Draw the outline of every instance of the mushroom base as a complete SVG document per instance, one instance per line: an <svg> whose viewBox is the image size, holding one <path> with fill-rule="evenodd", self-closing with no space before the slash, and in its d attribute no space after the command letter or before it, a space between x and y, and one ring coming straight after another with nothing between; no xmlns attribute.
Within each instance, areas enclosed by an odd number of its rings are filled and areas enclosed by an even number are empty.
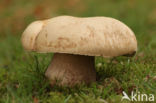
<svg viewBox="0 0 156 103"><path fill-rule="evenodd" d="M94 57L88 56L77 55L67 54L58 53L54 54L54 55L50 65L49 66L45 74L46 76L50 81L51 85L55 85L54 84L62 86L64 85L68 86L72 86L83 83L89 84L90 83L96 81L96 72L94 66L95 66L94 61Z"/></svg>

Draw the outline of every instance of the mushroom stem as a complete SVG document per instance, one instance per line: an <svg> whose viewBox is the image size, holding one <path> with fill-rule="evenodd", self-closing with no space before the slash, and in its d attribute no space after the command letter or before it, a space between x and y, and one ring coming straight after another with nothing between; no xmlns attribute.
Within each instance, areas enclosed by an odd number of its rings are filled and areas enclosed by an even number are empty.
<svg viewBox="0 0 156 103"><path fill-rule="evenodd" d="M51 62L51 63L48 68L45 74L46 76L50 81L51 85L57 84L60 85L74 86L74 85L82 83L86 83L87 84L96 81L96 72L94 66L94 57L89 56L75 55L69 54L55 53Z"/></svg>

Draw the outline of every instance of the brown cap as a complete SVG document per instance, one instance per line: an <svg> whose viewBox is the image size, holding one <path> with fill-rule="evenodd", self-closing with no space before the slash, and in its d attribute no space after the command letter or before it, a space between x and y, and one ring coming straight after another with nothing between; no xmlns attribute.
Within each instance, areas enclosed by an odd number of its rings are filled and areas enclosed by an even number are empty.
<svg viewBox="0 0 156 103"><path fill-rule="evenodd" d="M60 17L55 17L51 19L40 21L38 21L34 22L27 27L22 36L22 43L24 48L29 51L34 51L44 53L52 52L57 53L62 53L75 54L93 56L113 57L122 55L131 54L137 51L137 43L136 38L134 34L131 29L121 22L115 19L107 17L91 17L83 18L68 16L58 16Z"/></svg>

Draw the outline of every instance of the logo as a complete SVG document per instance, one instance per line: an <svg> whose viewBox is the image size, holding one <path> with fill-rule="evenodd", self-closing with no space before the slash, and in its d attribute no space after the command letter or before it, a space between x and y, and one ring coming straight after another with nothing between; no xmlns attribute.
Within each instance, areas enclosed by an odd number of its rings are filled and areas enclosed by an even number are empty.
<svg viewBox="0 0 156 103"><path fill-rule="evenodd" d="M125 100L134 101L154 101L154 95L152 94L142 94L139 92L133 92L132 90L131 95L131 97L129 97L125 91L121 92L123 93L123 97L122 97L121 101Z"/></svg>

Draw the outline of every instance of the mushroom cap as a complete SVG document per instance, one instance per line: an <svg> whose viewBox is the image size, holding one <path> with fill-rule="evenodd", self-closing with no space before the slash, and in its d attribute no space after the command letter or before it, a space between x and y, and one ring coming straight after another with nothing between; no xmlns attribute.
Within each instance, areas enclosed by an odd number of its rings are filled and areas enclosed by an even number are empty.
<svg viewBox="0 0 156 103"><path fill-rule="evenodd" d="M56 17L49 19L41 21L37 21L30 24L26 29L22 35L22 43L24 48L29 51L34 51L42 53L50 53L48 52L61 53L76 54L83 55L94 56L113 57L123 55L132 54L137 51L137 41L135 36L131 29L121 22L115 19L107 17L90 17L84 18L68 16L58 16L60 17Z"/></svg>

